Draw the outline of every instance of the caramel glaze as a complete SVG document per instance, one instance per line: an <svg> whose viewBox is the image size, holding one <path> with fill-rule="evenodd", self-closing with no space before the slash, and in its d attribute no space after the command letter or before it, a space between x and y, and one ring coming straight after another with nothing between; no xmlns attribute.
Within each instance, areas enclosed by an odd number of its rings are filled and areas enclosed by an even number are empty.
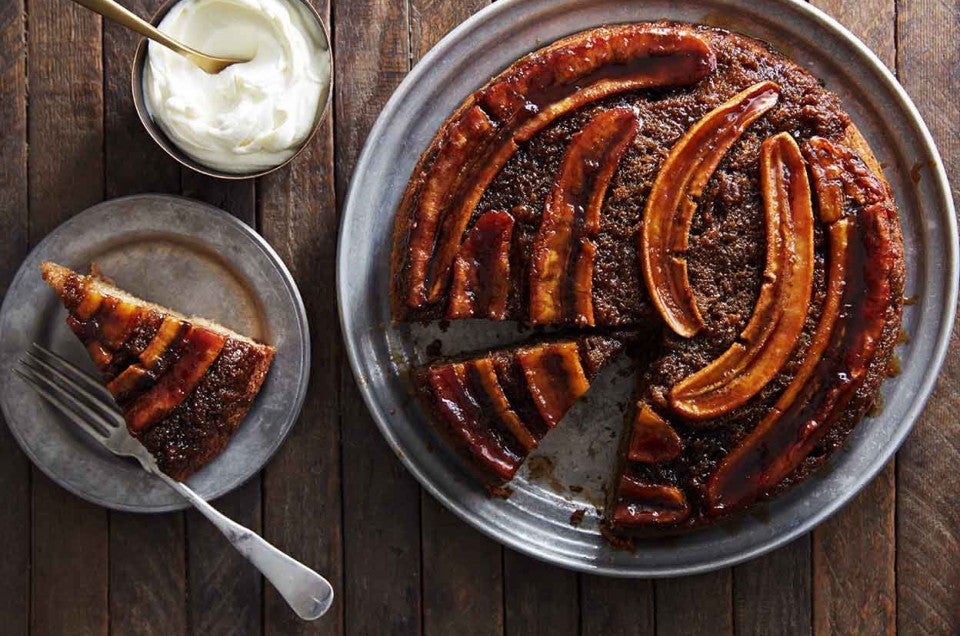
<svg viewBox="0 0 960 636"><path fill-rule="evenodd" d="M814 223L809 182L800 149L789 133L781 133L765 140L761 146L760 169L766 219L767 259L759 297L750 320L737 341L718 358L670 389L670 402L675 411L691 421L710 419L729 412L747 402L780 373L790 357L803 330L811 298L814 264Z"/></svg>
<svg viewBox="0 0 960 636"><path fill-rule="evenodd" d="M506 317L510 275L510 249L514 218L508 213L500 211L491 211L485 213L478 219L461 246L453 266L453 277L446 317L450 319L469 318L487 318L500 321Z"/></svg>
<svg viewBox="0 0 960 636"><path fill-rule="evenodd" d="M642 403L637 405L636 412L626 457L632 462L651 463L659 463L672 461L676 459L682 454L684 447L683 441L669 422L653 410L649 404Z"/></svg>
<svg viewBox="0 0 960 636"><path fill-rule="evenodd" d="M550 324L570 321L580 327L595 325L592 298L593 265L596 254L595 238L600 226L600 212L607 189L621 158L638 131L640 123L635 110L628 107L621 107L599 112L580 132L574 135L567 149L555 184L547 198L538 233L534 241L532 264L530 272L530 323L535 324Z"/></svg>
<svg viewBox="0 0 960 636"><path fill-rule="evenodd" d="M607 519L616 527L628 527L678 524L688 519L691 513L691 508L686 496L680 488L669 485L647 483L631 475L623 474L617 484L618 499L611 513L607 513Z"/></svg>
<svg viewBox="0 0 960 636"><path fill-rule="evenodd" d="M821 138L814 138L803 147L810 166L822 210L821 219L834 225L844 222L846 214L851 221L852 235L844 253L835 255L846 260L846 278L836 318L826 316L814 338L830 342L820 357L810 356L767 418L725 459L707 485L707 504L712 513L719 514L751 503L778 484L798 467L842 415L866 378L888 319L891 298L902 296L903 251L901 243L895 239L896 213L885 187L850 149Z"/></svg>
<svg viewBox="0 0 960 636"><path fill-rule="evenodd" d="M69 312L66 323L87 348L123 412L128 428L154 455L161 470L178 479L184 479L220 452L248 410L263 380L272 358L272 349L233 339L211 330L163 313L159 310L97 291L94 279L70 272L57 290Z"/></svg>
<svg viewBox="0 0 960 636"><path fill-rule="evenodd" d="M689 245L689 234L698 199L724 156L750 125L775 105L779 98L780 88L772 82L760 82L739 93L707 114L690 128L673 148L657 175L647 201L643 223L639 235L641 263L649 295L667 325L682 337L693 337L703 328L704 322L689 280L686 255Z"/></svg>
<svg viewBox="0 0 960 636"><path fill-rule="evenodd" d="M524 143L561 116L594 101L625 91L666 86L685 86L696 82L715 69L715 58L706 43L690 30L647 24L604 27L562 40L522 59L471 96L447 123L423 158L400 205L398 239L402 244L402 261L394 263L395 297L402 297L408 308L416 309L438 301L448 285L448 274L471 214L491 181Z"/></svg>
<svg viewBox="0 0 960 636"><path fill-rule="evenodd" d="M557 425L567 411L589 386L589 381L623 349L623 343L612 336L585 336L576 340L552 342L493 351L456 360L442 361L413 369L411 375L421 401L440 432L462 456L468 459L481 479L488 483L497 484L510 480L524 460L551 428Z"/></svg>

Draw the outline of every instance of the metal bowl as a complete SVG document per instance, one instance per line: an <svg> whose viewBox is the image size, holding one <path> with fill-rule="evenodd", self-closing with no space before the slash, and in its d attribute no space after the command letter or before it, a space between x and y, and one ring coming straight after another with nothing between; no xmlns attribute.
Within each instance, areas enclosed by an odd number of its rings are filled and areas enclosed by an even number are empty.
<svg viewBox="0 0 960 636"><path fill-rule="evenodd" d="M334 80L334 69L333 54L329 32L319 13L308 0L290 0L298 3L314 18L330 57L329 80L325 95L321 97L321 105L312 129L296 151L286 160L270 168L248 173L233 173L221 171L201 163L186 154L172 141L166 135L149 114L145 101L143 87L144 66L149 42L146 38L141 39L134 56L131 73L131 91L136 111L142 124L152 139L170 156L184 166L201 174L222 179L239 180L259 177L273 172L295 160L313 140L325 118L332 100ZM167 13L179 0L166 0L152 17L150 21L152 25L157 26Z"/></svg>
<svg viewBox="0 0 960 636"><path fill-rule="evenodd" d="M344 207L339 246L338 285L341 318L349 359L363 396L388 444L422 485L458 516L494 539L530 555L571 569L618 576L674 576L721 568L761 555L807 532L851 499L890 459L918 418L944 359L955 313L958 281L958 237L953 205L940 156L913 103L879 59L837 22L806 3L794 0L716 0L623 2L619 0L500 0L465 22L441 41L399 86L370 133L356 169ZM628 400L632 382L609 373L592 387L587 403L579 404L538 450L537 472L525 468L511 485L515 492L508 500L488 499L454 454L436 438L403 378L406 365L423 358L425 345L439 338L444 354L518 339L517 326L456 322L447 329L391 324L389 303L390 253L394 212L416 162L442 122L466 96L519 57L558 38L596 25L663 18L716 25L767 41L824 80L844 100L844 106L886 167L901 212L908 266L907 293L918 301L906 310L903 326L910 340L898 349L903 373L883 384L884 410L855 428L846 450L835 454L826 468L752 515L676 538L644 541L634 553L611 549L599 535L594 502L602 499L599 486L608 474L621 414L614 404ZM589 511L579 528L569 524L570 514L580 507Z"/></svg>

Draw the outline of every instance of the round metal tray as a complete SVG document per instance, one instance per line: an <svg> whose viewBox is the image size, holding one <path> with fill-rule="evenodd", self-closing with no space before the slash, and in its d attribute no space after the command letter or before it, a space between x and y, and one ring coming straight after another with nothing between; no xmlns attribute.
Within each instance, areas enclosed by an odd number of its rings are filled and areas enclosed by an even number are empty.
<svg viewBox="0 0 960 636"><path fill-rule="evenodd" d="M161 512L189 507L187 500L144 471L135 461L116 457L104 450L46 402L13 372L15 363L32 342L39 342L95 375L96 370L86 351L65 323L66 311L40 275L39 263L48 259L85 273L93 261L121 287L141 297L169 306L189 315L205 316L278 349L260 394L223 453L186 481L204 499L217 498L242 484L266 464L294 424L306 394L310 355L306 314L294 280L275 251L248 226L217 208L184 198L164 195L139 195L105 201L69 219L44 238L27 257L7 291L0 313L0 406L13 435L33 462L54 481L82 498L110 508L135 512Z"/></svg>
<svg viewBox="0 0 960 636"><path fill-rule="evenodd" d="M945 356L957 299L957 229L948 183L934 143L908 96L877 57L838 23L806 3L793 1L721 0L623 2L619 0L501 0L467 20L439 43L406 78L385 107L368 138L351 183L343 214L338 257L338 286L341 317L349 358L360 389L387 442L424 487L461 518L496 540L535 557L572 569L619 576L670 576L707 571L745 561L789 542L828 517L858 492L893 455L920 414ZM602 497L600 487L609 470L622 415L616 404L628 401L631 381L614 372L604 374L588 396L549 437L513 483L514 494L506 500L488 498L455 455L439 443L404 381L404 367L423 358L426 345L439 339L444 354L518 339L517 326L454 323L449 329L391 324L389 309L389 258L394 212L416 161L442 122L468 94L519 57L562 36L598 25L662 18L716 25L767 41L818 76L843 99L846 108L883 163L900 207L908 265L907 294L917 299L907 310L903 326L910 340L898 349L903 372L885 383L883 412L857 427L846 450L835 455L826 469L755 513L720 526L671 539L643 541L634 552L612 550L598 534L595 506ZM569 524L570 514L579 507L589 510L579 528Z"/></svg>

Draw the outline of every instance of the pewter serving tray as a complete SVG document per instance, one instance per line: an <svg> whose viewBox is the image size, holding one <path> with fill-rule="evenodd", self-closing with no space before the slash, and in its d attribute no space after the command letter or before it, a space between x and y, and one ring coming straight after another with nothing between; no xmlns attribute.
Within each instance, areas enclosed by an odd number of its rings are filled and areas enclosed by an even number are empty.
<svg viewBox="0 0 960 636"><path fill-rule="evenodd" d="M370 133L356 169L344 209L338 260L338 287L342 323L350 362L365 400L389 445L422 485L458 516L503 544L549 562L582 571L620 576L668 576L708 571L747 560L783 545L821 522L856 494L894 454L921 412L943 361L954 316L957 293L957 230L952 201L940 157L912 102L878 59L839 24L806 3L792 1L720 0L624 2L620 0L500 0L456 28L421 61L395 92ZM864 419L843 450L817 475L754 514L681 537L640 542L634 552L612 550L599 535L597 512L632 383L625 360L598 378L588 395L547 438L511 485L515 492L508 500L488 498L457 457L436 438L405 382L405 367L425 358L425 347L438 340L444 354L519 340L523 335L515 324L455 323L448 328L392 325L389 312L389 261L394 212L417 159L444 120L466 96L519 57L565 35L599 25L661 18L711 24L767 41L824 80L843 100L846 108L883 163L900 207L908 265L907 294L917 301L906 309L904 325L909 341L898 349L903 372L883 385L884 407L879 416ZM569 515L580 507L588 510L582 525L573 528Z"/></svg>
<svg viewBox="0 0 960 636"><path fill-rule="evenodd" d="M309 338L304 308L297 287L278 255L251 228L223 211L197 201L165 195L140 195L105 201L73 217L50 233L27 257L7 291L0 314L0 406L11 431L31 460L54 481L80 497L113 509L138 512L157 512L187 508L187 500L144 471L136 461L116 457L97 445L46 402L12 371L18 357L35 341L53 350L94 375L96 370L85 350L64 322L68 313L40 275L39 262L49 259L85 274L93 261L124 290L187 314L204 316L278 349L259 396L222 454L186 481L202 498L213 499L233 490L259 471L277 449L298 416L305 395L309 371Z"/></svg>

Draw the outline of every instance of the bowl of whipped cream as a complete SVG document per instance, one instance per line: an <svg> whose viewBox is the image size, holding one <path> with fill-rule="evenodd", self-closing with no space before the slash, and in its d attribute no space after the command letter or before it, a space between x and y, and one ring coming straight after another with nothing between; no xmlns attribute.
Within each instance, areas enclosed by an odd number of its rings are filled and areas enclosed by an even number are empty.
<svg viewBox="0 0 960 636"><path fill-rule="evenodd" d="M164 4L151 21L157 28L187 45L208 54L242 58L250 61L233 65L216 74L208 74L187 59L155 42L142 40L133 59L132 90L136 110L148 133L165 151L182 164L198 172L219 178L240 179L262 176L292 161L306 146L320 127L330 102L333 74L328 33L318 13L306 0L172 0Z"/></svg>

